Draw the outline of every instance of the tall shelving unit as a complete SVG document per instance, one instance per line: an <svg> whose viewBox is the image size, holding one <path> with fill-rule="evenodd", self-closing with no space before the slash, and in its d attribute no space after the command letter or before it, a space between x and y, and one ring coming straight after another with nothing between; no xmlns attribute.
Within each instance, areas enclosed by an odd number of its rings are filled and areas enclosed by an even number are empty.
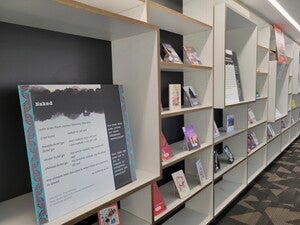
<svg viewBox="0 0 300 225"><path fill-rule="evenodd" d="M181 165L180 167L184 172L191 192L187 197L180 199L176 193L173 180L163 176L161 181L159 181L159 188L166 203L167 209L159 215L154 217L154 224L182 224L182 215L189 215L192 221L198 224L207 224L213 217L213 203L212 166L213 154L212 147L213 141L212 137L213 115L213 54L212 50L213 46L213 1L190 1L182 0L182 9L173 9L168 7L168 1L162 3L155 1L148 1L149 23L157 25L161 30L161 42L167 42L175 38L178 42L173 46L177 52L181 57L183 64L179 64L164 62L160 63L162 94L162 101L163 109L161 113L162 129L172 150L173 155L169 160L162 162L162 175L167 171L176 172L177 168L176 165ZM184 104L180 110L169 110L167 101L168 97L168 84L177 82L193 87L200 101L200 106L190 107ZM184 145L183 134L181 128L189 124L193 124L199 137L201 144L201 148L190 151L184 149ZM186 64L182 54L182 48L186 45L193 46L198 53L202 61L202 65L194 65ZM207 178L205 183L200 183L196 169L195 163L200 158ZM207 203L206 208L201 204L201 200ZM169 219L169 214L177 212L172 218ZM178 207L184 207L178 212Z"/></svg>
<svg viewBox="0 0 300 225"><path fill-rule="evenodd" d="M0 20L5 22L45 29L60 32L111 41L113 80L114 84L123 84L126 94L127 107L133 140L136 165L137 180L115 191L47 223L52 224L75 223L95 213L101 208L107 205L120 200L122 218L128 225L137 224L142 220L146 224L152 224L151 183L160 176L160 140L159 102L158 57L158 30L155 26L71 0L51 1L30 0L25 2L15 1L5 1L1 3ZM0 224L36 224L35 218L32 192L22 196L0 203ZM129 1L127 2L139 3L139 1Z"/></svg>

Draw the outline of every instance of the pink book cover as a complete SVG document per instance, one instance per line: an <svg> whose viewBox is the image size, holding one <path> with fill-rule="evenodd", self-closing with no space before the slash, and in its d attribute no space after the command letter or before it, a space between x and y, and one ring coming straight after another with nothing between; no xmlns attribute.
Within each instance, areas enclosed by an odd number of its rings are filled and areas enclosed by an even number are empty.
<svg viewBox="0 0 300 225"><path fill-rule="evenodd" d="M162 212L167 209L165 202L161 193L158 187L156 182L152 184L153 196L153 210L154 216L156 216L160 214Z"/></svg>
<svg viewBox="0 0 300 225"><path fill-rule="evenodd" d="M172 151L162 131L161 133L161 145L162 157L162 161L165 161L171 158L172 156Z"/></svg>
<svg viewBox="0 0 300 225"><path fill-rule="evenodd" d="M98 212L98 219L99 225L122 225L121 223L120 216L117 203L114 203L108 207L103 209Z"/></svg>

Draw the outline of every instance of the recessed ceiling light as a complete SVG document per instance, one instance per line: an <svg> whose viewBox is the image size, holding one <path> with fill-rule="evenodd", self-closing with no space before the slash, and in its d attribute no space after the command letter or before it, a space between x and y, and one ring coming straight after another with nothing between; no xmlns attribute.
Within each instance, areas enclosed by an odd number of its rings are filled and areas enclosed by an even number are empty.
<svg viewBox="0 0 300 225"><path fill-rule="evenodd" d="M300 26L290 15L277 1L278 0L268 0L285 18L300 32Z"/></svg>

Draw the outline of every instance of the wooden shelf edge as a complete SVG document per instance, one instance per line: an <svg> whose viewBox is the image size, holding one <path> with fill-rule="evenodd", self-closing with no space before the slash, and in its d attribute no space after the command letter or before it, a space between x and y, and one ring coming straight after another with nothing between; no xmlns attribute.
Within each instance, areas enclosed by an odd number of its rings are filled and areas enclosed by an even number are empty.
<svg viewBox="0 0 300 225"><path fill-rule="evenodd" d="M177 110L169 111L171 110L166 110L162 112L161 113L161 118L165 118L179 115L182 115L186 113L190 113L199 111L207 109L212 108L212 105L203 105L205 106L199 105L201 106L189 107L182 107L181 109Z"/></svg>
<svg viewBox="0 0 300 225"><path fill-rule="evenodd" d="M265 120L261 120L256 122L257 123L249 124L248 125L248 129L251 129L264 123L268 123L267 122L266 118Z"/></svg>

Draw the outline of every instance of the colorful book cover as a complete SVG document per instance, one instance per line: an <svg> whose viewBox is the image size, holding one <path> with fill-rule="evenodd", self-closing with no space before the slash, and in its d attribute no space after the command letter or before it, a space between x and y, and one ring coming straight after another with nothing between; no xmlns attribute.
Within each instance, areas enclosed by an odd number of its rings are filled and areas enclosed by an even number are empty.
<svg viewBox="0 0 300 225"><path fill-rule="evenodd" d="M153 196L153 212L154 216L160 215L159 214L167 209L165 202L161 193L158 187L156 182L152 184Z"/></svg>
<svg viewBox="0 0 300 225"><path fill-rule="evenodd" d="M234 131L234 127L235 117L233 114L230 114L226 115L226 132L232 132Z"/></svg>
<svg viewBox="0 0 300 225"><path fill-rule="evenodd" d="M248 153L252 152L250 151L256 147L252 139L248 133L247 141L248 151Z"/></svg>
<svg viewBox="0 0 300 225"><path fill-rule="evenodd" d="M165 161L171 158L172 156L172 151L162 131L161 133L161 145L162 157L162 161Z"/></svg>
<svg viewBox="0 0 300 225"><path fill-rule="evenodd" d="M184 133L185 139L185 140L188 150L193 150L199 148L200 148L200 141L199 141L197 133L193 125L188 125L183 127L182 128Z"/></svg>
<svg viewBox="0 0 300 225"><path fill-rule="evenodd" d="M197 97L197 95L195 91L192 86L183 86L184 93L187 100L190 106L193 107L199 105L200 105L200 103Z"/></svg>
<svg viewBox="0 0 300 225"><path fill-rule="evenodd" d="M166 62L176 63L178 64L182 64L182 62L180 58L173 47L170 44L166 43L161 43L161 55L162 59Z"/></svg>
<svg viewBox="0 0 300 225"><path fill-rule="evenodd" d="M248 123L251 124L258 122L257 121L254 113L252 109L250 108L248 108Z"/></svg>
<svg viewBox="0 0 300 225"><path fill-rule="evenodd" d="M201 65L202 63L199 56L197 52L194 48L195 47L189 46L185 46L183 47L184 49L184 61L189 64L196 65Z"/></svg>
<svg viewBox="0 0 300 225"><path fill-rule="evenodd" d="M255 133L256 132L251 131L253 132L250 132L250 136L251 136L253 141L256 147L257 146L259 145L259 142Z"/></svg>
<svg viewBox="0 0 300 225"><path fill-rule="evenodd" d="M204 184L206 180L206 177L204 169L202 163L200 159L199 158L196 162L196 166L199 178L201 184Z"/></svg>
<svg viewBox="0 0 300 225"><path fill-rule="evenodd" d="M216 138L220 136L220 133L215 121L214 122L214 129L213 127L214 134L214 138Z"/></svg>
<svg viewBox="0 0 300 225"><path fill-rule="evenodd" d="M172 174L172 177L178 192L180 198L183 198L189 195L190 193L190 189L186 180L186 178L182 170L180 170Z"/></svg>
<svg viewBox="0 0 300 225"><path fill-rule="evenodd" d="M115 203L108 207L103 209L98 212L98 221L99 225L121 225L121 221L119 212L117 203Z"/></svg>
<svg viewBox="0 0 300 225"><path fill-rule="evenodd" d="M277 59L279 63L287 63L287 58L285 54L285 43L283 30L277 25L274 25L275 38L276 42L277 55Z"/></svg>
<svg viewBox="0 0 300 225"><path fill-rule="evenodd" d="M181 84L169 84L169 110L176 110L181 109Z"/></svg>
<svg viewBox="0 0 300 225"><path fill-rule="evenodd" d="M121 85L21 85L18 87L22 113L26 144L37 220L37 224L45 224L115 190L136 180L134 156L131 135L126 107L124 90ZM105 185L102 184L105 179Z"/></svg>

